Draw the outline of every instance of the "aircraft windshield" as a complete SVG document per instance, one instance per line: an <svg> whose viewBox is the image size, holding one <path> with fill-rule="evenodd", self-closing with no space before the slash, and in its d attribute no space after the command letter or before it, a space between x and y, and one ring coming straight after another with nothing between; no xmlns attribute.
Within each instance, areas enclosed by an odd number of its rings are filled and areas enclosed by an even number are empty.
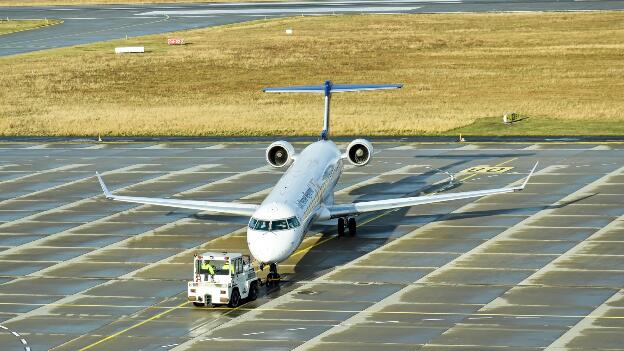
<svg viewBox="0 0 624 351"><path fill-rule="evenodd" d="M285 220L279 220L275 221L272 221L271 226L272 230L283 230L288 229L287 221Z"/></svg>
<svg viewBox="0 0 624 351"><path fill-rule="evenodd" d="M251 218L249 224L249 228L260 231L276 231L289 229L296 228L300 226L299 220L295 217L290 217L292 218L271 221L267 221Z"/></svg>

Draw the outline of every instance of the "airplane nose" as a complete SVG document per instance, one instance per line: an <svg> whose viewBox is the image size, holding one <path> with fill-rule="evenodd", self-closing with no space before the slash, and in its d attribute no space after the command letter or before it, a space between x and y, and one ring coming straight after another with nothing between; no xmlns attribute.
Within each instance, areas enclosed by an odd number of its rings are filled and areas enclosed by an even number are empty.
<svg viewBox="0 0 624 351"><path fill-rule="evenodd" d="M293 244L295 234L294 230L282 230L273 232L269 231L259 231L248 229L247 234L248 247L253 257L259 261L265 263L278 263L288 258L294 249Z"/></svg>

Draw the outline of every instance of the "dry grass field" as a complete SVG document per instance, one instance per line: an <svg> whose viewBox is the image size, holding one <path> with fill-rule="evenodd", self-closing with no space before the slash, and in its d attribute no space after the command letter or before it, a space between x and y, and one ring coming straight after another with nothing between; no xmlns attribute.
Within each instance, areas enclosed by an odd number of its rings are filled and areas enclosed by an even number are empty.
<svg viewBox="0 0 624 351"><path fill-rule="evenodd" d="M334 97L332 109L332 132L336 135L395 135L471 133L483 135L624 134L624 12L586 13L400 15L367 15L312 17L265 21L197 30L170 35L183 38L191 44L183 46L166 46L166 34L0 58L0 135L315 135L322 129L322 96L291 94L263 94L261 87L296 84L317 84L328 78L341 83L405 83L403 90L339 94ZM114 55L113 48L120 45L145 45L147 54ZM504 112L514 111L529 117L511 128L499 123ZM295 31L290 37L284 33L288 27Z"/></svg>
<svg viewBox="0 0 624 351"><path fill-rule="evenodd" d="M0 18L0 35L2 35L21 31L34 29L57 24L62 23L62 21L56 20L44 20L46 19L38 20L8 20Z"/></svg>
<svg viewBox="0 0 624 351"><path fill-rule="evenodd" d="M109 4L134 4L157 3L189 3L189 0L0 0L0 6L43 6L66 5L86 5ZM192 2L200 3L204 2L208 2L212 3L217 2L225 3L236 2L256 2L277 1L281 0L193 0Z"/></svg>

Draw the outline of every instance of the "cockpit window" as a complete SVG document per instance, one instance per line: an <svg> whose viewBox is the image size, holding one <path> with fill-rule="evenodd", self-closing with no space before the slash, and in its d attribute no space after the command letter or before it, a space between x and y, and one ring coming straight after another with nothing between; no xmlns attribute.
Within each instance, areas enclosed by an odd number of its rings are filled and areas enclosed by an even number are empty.
<svg viewBox="0 0 624 351"><path fill-rule="evenodd" d="M300 226L300 224L297 218L296 217L292 217L287 219L289 227L291 228L295 228Z"/></svg>
<svg viewBox="0 0 624 351"><path fill-rule="evenodd" d="M263 231L270 231L268 230L276 231L289 229L296 228L300 226L299 220L295 216L287 219L268 221L259 220L251 217L249 224L249 228L256 230Z"/></svg>
<svg viewBox="0 0 624 351"><path fill-rule="evenodd" d="M277 221L272 221L271 225L271 229L274 230L283 230L288 229L288 225L286 220L275 220Z"/></svg>
<svg viewBox="0 0 624 351"><path fill-rule="evenodd" d="M269 231L270 229L270 221L266 221L258 220L252 217L249 223L249 228L261 231Z"/></svg>

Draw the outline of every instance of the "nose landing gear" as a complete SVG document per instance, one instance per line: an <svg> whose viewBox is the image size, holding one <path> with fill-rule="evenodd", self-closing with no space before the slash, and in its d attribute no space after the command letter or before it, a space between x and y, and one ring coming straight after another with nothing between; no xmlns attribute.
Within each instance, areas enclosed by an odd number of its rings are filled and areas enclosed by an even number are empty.
<svg viewBox="0 0 624 351"><path fill-rule="evenodd" d="M278 286L281 280L281 277L277 271L277 266L275 263L271 263L269 267L269 272L267 275L265 284L268 290Z"/></svg>
<svg viewBox="0 0 624 351"><path fill-rule="evenodd" d="M347 219L343 218L338 218L337 230L339 236L344 236L345 234L345 228L348 228L349 236L355 236L356 234L357 229L356 222L355 218L352 217Z"/></svg>

